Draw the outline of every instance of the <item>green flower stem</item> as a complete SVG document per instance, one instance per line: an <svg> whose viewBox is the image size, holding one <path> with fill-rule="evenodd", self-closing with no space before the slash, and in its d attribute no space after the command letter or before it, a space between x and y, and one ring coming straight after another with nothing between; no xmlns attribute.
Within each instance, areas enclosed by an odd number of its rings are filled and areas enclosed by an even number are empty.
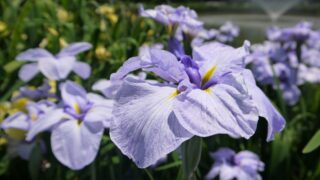
<svg viewBox="0 0 320 180"><path fill-rule="evenodd" d="M183 175L184 180L194 180L197 178L196 177L195 173L197 168L200 161L201 156L202 144L202 140L200 137L196 137L196 136L183 143L181 146L182 161Z"/></svg>

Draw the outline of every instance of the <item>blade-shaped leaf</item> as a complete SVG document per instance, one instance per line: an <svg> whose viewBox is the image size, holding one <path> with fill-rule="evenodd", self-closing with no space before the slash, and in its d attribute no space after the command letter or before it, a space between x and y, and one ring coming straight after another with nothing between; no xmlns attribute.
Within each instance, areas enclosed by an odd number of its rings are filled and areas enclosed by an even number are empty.
<svg viewBox="0 0 320 180"><path fill-rule="evenodd" d="M304 148L303 151L303 153L307 153L311 152L316 149L316 148L320 146L320 130L318 130L308 143Z"/></svg>

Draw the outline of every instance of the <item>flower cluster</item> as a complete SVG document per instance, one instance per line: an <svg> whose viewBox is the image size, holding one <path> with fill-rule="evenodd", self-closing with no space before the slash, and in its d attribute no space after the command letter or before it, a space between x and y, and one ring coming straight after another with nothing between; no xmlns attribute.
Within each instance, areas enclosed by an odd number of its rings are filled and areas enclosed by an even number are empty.
<svg viewBox="0 0 320 180"><path fill-rule="evenodd" d="M210 171L206 176L207 180L213 179L219 175L221 180L231 180L235 178L241 180L260 180L262 179L258 172L264 170L264 163L260 161L257 155L249 151L242 151L238 153L228 148L221 148L215 152L210 154L215 161L214 165Z"/></svg>
<svg viewBox="0 0 320 180"><path fill-rule="evenodd" d="M312 30L312 24L307 22L302 22L293 27L280 29L276 27L270 28L267 32L268 40L261 44L254 45L252 49L252 54L248 57L248 61L252 63L252 69L257 81L265 85L270 85L275 89L279 88L282 92L284 99L288 105L293 105L297 103L301 94L298 86L307 83L320 83L320 67L317 59L320 54L319 42L316 40L320 38L320 32Z"/></svg>
<svg viewBox="0 0 320 180"><path fill-rule="evenodd" d="M239 29L229 22L222 26L219 31L205 30L202 22L198 20L197 15L194 11L182 6L175 8L165 5L161 5L152 10L144 10L142 6L139 13L145 17L150 17L168 26L171 34L167 45L157 44L150 46L145 45L141 47L138 55L130 58L114 73L110 75L110 80L102 79L98 81L93 85L92 89L100 92L103 96L87 92L81 85L67 78L72 71L83 79L89 78L91 71L90 65L76 60L76 55L91 48L89 43L74 43L61 50L56 56L44 49L37 48L25 51L17 56L17 60L32 62L21 67L19 74L20 78L27 82L40 72L48 79L41 87L33 89L24 86L11 101L15 101L24 98L28 99L25 109L12 114L4 120L1 126L6 131L12 129L23 131L21 143L29 145L42 141L40 134L50 132L51 149L54 155L61 163L74 170L81 169L92 162L95 158L99 149L104 130L108 129L111 140L121 151L125 155L134 161L138 167L145 168L153 165L180 146L184 142L195 136L200 137L206 137L222 134L226 134L233 138L242 138L249 139L256 131L259 119L264 118L268 123L267 141L273 140L275 134L281 131L285 125L285 120L264 93L256 84L254 77L251 71L245 68L245 59L249 53L250 43L246 40L242 47L234 48L220 42L231 42L239 33ZM231 171L230 177L261 177L255 172L263 170L263 164L254 154L247 152L236 154L231 150L224 149L213 155L216 160L211 177ZM214 37L216 41L204 42ZM277 52L275 56L282 56L281 52ZM153 75L154 79L149 79L147 75ZM192 36L191 42L187 36ZM29 153L30 149L23 152Z"/></svg>

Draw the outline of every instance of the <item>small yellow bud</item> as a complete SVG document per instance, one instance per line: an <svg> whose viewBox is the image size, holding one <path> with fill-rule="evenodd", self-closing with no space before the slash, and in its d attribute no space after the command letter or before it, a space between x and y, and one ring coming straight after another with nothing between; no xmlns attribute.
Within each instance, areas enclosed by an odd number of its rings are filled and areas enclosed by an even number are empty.
<svg viewBox="0 0 320 180"><path fill-rule="evenodd" d="M45 48L48 44L48 40L49 39L46 38L42 39L39 45L40 48Z"/></svg>
<svg viewBox="0 0 320 180"><path fill-rule="evenodd" d="M5 22L1 21L0 22L0 33L1 33L5 31L6 31L7 27L7 24Z"/></svg>
<svg viewBox="0 0 320 180"><path fill-rule="evenodd" d="M63 8L58 8L57 12L57 16L59 20L59 21L64 22L66 22L70 20L71 18L71 17L70 13Z"/></svg>
<svg viewBox="0 0 320 180"><path fill-rule="evenodd" d="M59 39L59 43L61 48L64 48L68 46L68 44L64 38L60 37Z"/></svg>
<svg viewBox="0 0 320 180"><path fill-rule="evenodd" d="M57 30L53 28L48 28L49 33L55 36L59 36L57 35L59 34Z"/></svg>
<svg viewBox="0 0 320 180"><path fill-rule="evenodd" d="M111 54L104 46L100 45L95 49L95 55L97 58L97 59L101 60L105 60L110 57L111 57Z"/></svg>

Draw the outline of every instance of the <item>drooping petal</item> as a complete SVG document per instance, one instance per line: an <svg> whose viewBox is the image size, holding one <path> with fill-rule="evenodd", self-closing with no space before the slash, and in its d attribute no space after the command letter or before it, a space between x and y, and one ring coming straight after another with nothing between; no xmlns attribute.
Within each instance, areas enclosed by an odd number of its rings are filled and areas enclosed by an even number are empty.
<svg viewBox="0 0 320 180"><path fill-rule="evenodd" d="M11 116L10 116L4 120L1 124L1 128L3 129L7 129L11 128L16 129L28 131L30 127L30 121L31 121L29 117L25 114L21 112L17 112L19 113L16 113Z"/></svg>
<svg viewBox="0 0 320 180"><path fill-rule="evenodd" d="M273 105L269 99L255 83L255 81L251 71L248 70L244 71L244 72L246 83L247 87L248 85L248 90L251 95L253 100L257 107L259 112L259 116L263 117L267 120L268 124L268 130L267 141L269 141L273 139L275 133L279 132L284 128L285 124L285 120L275 107Z"/></svg>
<svg viewBox="0 0 320 180"><path fill-rule="evenodd" d="M29 81L35 76L39 73L38 64L36 63L29 63L31 64L27 64L23 65L19 71L19 78L24 81L26 82Z"/></svg>
<svg viewBox="0 0 320 180"><path fill-rule="evenodd" d="M62 98L64 103L75 110L75 112L80 113L79 111L86 106L88 102L87 95L87 94L84 88L77 84L71 81L66 81L68 82L63 83L60 87Z"/></svg>
<svg viewBox="0 0 320 180"><path fill-rule="evenodd" d="M178 122L172 110L172 100L176 93L176 89L171 87L165 86L154 85L139 81L132 78L127 78L125 81L118 94L113 112L114 116L110 131L110 136L113 142L119 147L121 151L135 162L139 168L144 168L153 164L158 160L174 150L184 141L190 138L192 135L185 130Z"/></svg>
<svg viewBox="0 0 320 180"><path fill-rule="evenodd" d="M79 42L77 43L73 43L68 46L60 51L58 55L56 56L59 57L70 56L74 56L80 53L88 50L92 48L92 45L90 43L84 42Z"/></svg>
<svg viewBox="0 0 320 180"><path fill-rule="evenodd" d="M27 141L31 141L36 135L44 131L50 130L52 127L59 123L66 117L68 117L63 111L62 109L57 109L48 112L40 118L35 122L33 124L31 128L28 132L26 139Z"/></svg>
<svg viewBox="0 0 320 180"><path fill-rule="evenodd" d="M81 62L76 61L74 64L73 71L82 78L85 79L86 79L90 76L91 72L91 68L87 63Z"/></svg>
<svg viewBox="0 0 320 180"><path fill-rule="evenodd" d="M181 125L193 134L203 137L205 137L217 134L227 134L234 137L241 137L248 138L254 134L258 119L258 113L256 108L253 104L253 102L248 94L242 88L240 80L230 78L228 82L224 82L227 84L218 84L206 90L195 89L189 92L180 94L174 102L174 111Z"/></svg>
<svg viewBox="0 0 320 180"><path fill-rule="evenodd" d="M53 153L58 160L63 164L70 168L70 169L77 170L81 169L92 162L95 158L97 154L102 136L103 132L103 128L99 131L93 131L84 123L79 124L77 120L68 120L58 125L58 126L53 129L51 136L51 144Z"/></svg>
<svg viewBox="0 0 320 180"><path fill-rule="evenodd" d="M42 74L43 73L48 79L53 80L61 80L66 78L72 70L74 66L75 61L76 61L74 57L64 57L61 59L52 58L40 59L39 62L39 68Z"/></svg>
<svg viewBox="0 0 320 180"><path fill-rule="evenodd" d="M52 58L53 58L53 55L51 53L44 49L40 48L35 48L33 49L29 49L19 54L16 58L18 61L38 61L39 59Z"/></svg>

